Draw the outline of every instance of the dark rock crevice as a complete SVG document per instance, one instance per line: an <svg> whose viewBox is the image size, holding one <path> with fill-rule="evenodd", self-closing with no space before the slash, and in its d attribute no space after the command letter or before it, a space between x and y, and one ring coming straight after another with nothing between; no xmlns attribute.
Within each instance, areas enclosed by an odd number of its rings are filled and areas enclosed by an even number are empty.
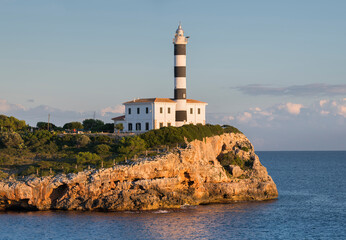
<svg viewBox="0 0 346 240"><path fill-rule="evenodd" d="M53 190L49 197L50 197L51 203L51 207L54 209L58 201L59 200L67 193L68 189L68 185L67 184L63 184Z"/></svg>

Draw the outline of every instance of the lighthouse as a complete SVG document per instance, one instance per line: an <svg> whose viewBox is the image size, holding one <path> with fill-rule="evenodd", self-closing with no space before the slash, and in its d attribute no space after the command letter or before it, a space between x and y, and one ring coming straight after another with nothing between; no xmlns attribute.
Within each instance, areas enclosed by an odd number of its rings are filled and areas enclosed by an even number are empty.
<svg viewBox="0 0 346 240"><path fill-rule="evenodd" d="M124 102L125 108L125 115L120 116L113 118L114 122L114 127L121 123L123 126L123 132L127 132L142 133L154 129L159 129L165 127L179 127L185 124L206 124L206 109L207 103L202 101L191 99L187 99L186 92L186 47L188 37L185 37L181 24L180 23L173 39L174 49L174 98L164 98L160 97L146 98L136 98L130 101Z"/></svg>
<svg viewBox="0 0 346 240"><path fill-rule="evenodd" d="M175 36L173 40L174 48L174 100L177 104L176 105L176 110L175 115L176 119L176 126L178 127L184 125L187 121L186 93L186 53L187 37L184 36L184 32L181 25L180 23L176 31Z"/></svg>

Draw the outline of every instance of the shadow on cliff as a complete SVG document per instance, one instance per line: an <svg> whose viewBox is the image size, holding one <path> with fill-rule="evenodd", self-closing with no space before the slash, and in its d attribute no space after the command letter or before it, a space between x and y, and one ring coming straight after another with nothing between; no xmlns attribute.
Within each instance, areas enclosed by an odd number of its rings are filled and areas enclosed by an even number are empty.
<svg viewBox="0 0 346 240"><path fill-rule="evenodd" d="M51 203L51 209L55 209L58 201L60 199L66 194L68 190L68 186L67 184L63 184L53 190L49 197L50 197Z"/></svg>

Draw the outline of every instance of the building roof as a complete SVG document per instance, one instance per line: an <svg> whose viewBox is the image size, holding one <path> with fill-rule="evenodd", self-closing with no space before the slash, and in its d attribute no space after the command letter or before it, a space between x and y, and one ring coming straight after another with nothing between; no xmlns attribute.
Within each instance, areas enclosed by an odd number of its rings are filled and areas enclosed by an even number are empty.
<svg viewBox="0 0 346 240"><path fill-rule="evenodd" d="M138 103L142 103L159 102L166 102L175 103L174 101L169 98L144 98L140 99L134 99L134 100L123 103L124 104Z"/></svg>
<svg viewBox="0 0 346 240"><path fill-rule="evenodd" d="M143 103L158 102L162 102L175 103L175 101L173 99L169 98L143 98L141 99L134 99L134 100L123 103L124 104L139 103ZM206 102L204 102L196 100L190 99L186 99L187 103L202 103L206 104Z"/></svg>
<svg viewBox="0 0 346 240"><path fill-rule="evenodd" d="M121 115L123 116L120 116L112 118L112 120L117 121L125 120L125 115Z"/></svg>
<svg viewBox="0 0 346 240"><path fill-rule="evenodd" d="M187 101L187 103L202 103L206 104L206 102L203 102L198 100L190 99L186 99Z"/></svg>

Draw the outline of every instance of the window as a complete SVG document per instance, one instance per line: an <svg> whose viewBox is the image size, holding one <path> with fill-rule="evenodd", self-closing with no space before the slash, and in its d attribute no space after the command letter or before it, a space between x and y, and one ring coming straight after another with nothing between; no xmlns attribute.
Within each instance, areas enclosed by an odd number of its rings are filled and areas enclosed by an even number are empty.
<svg viewBox="0 0 346 240"><path fill-rule="evenodd" d="M150 113L149 112L149 108L147 106L146 108L146 114Z"/></svg>
<svg viewBox="0 0 346 240"><path fill-rule="evenodd" d="M170 127L171 125L171 123L167 123L167 126Z"/></svg>
<svg viewBox="0 0 346 240"><path fill-rule="evenodd" d="M201 112L201 109L199 107L198 109L198 114L202 113Z"/></svg>
<svg viewBox="0 0 346 240"><path fill-rule="evenodd" d="M137 108L137 114L140 114L140 108Z"/></svg>
<svg viewBox="0 0 346 240"><path fill-rule="evenodd" d="M160 108L160 112L162 115L163 111L163 108L161 106Z"/></svg>
<svg viewBox="0 0 346 240"><path fill-rule="evenodd" d="M128 108L128 114L131 114L131 108Z"/></svg>
<svg viewBox="0 0 346 240"><path fill-rule="evenodd" d="M141 123L136 123L136 131L141 131Z"/></svg>
<svg viewBox="0 0 346 240"><path fill-rule="evenodd" d="M162 128L163 127L163 123L162 122L159 124L160 128Z"/></svg>
<svg viewBox="0 0 346 240"><path fill-rule="evenodd" d="M190 114L193 114L193 108L190 108Z"/></svg>
<svg viewBox="0 0 346 240"><path fill-rule="evenodd" d="M149 130L149 123L147 122L146 121L145 130Z"/></svg>
<svg viewBox="0 0 346 240"><path fill-rule="evenodd" d="M184 92L183 94L183 99L187 98L186 97L186 94Z"/></svg>
<svg viewBox="0 0 346 240"><path fill-rule="evenodd" d="M128 123L128 131L132 131L132 123Z"/></svg>
<svg viewBox="0 0 346 240"><path fill-rule="evenodd" d="M168 114L170 114L170 108L169 106L167 110Z"/></svg>

